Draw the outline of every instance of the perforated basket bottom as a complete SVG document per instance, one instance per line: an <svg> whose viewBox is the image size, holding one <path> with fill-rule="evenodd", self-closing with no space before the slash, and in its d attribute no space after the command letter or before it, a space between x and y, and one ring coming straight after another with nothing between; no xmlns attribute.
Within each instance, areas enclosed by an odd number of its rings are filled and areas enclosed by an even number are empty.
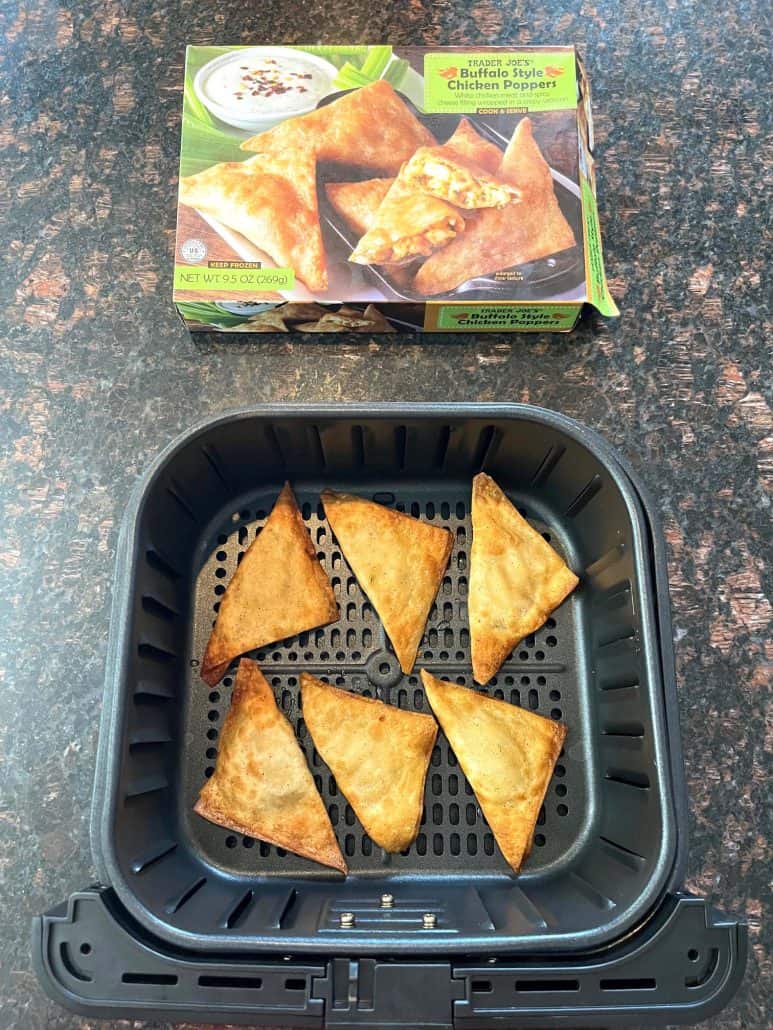
<svg viewBox="0 0 773 1030"><path fill-rule="evenodd" d="M466 598L471 534L468 506L469 490L423 485L396 494L359 489L359 493L451 530L455 540L452 555L427 625L413 675L403 676L378 618L347 565L325 519L318 492L294 485L305 523L334 588L341 614L340 621L250 654L260 664L305 753L353 875L506 875L507 868L487 823L444 735L440 733L430 761L420 833L412 846L400 855L388 855L371 842L313 745L299 709L299 673L304 670L328 682L413 711L430 712L418 671L422 667L453 682L472 687ZM241 556L264 524L279 487L256 494L214 531L208 556L197 579L189 683L183 731L187 751L181 757L180 817L195 848L204 860L241 876L319 874L320 868L280 849L210 824L190 811L202 785L215 768L219 732L229 706L235 666L213 691L199 679L198 666L222 596ZM570 731L538 820L532 852L524 869L526 876L555 871L578 841L588 818L589 737L581 731L580 711L588 678L579 669L574 621L579 607L570 600L534 635L522 641L484 692L566 723ZM521 510L562 555L567 541L529 514L527 497Z"/></svg>

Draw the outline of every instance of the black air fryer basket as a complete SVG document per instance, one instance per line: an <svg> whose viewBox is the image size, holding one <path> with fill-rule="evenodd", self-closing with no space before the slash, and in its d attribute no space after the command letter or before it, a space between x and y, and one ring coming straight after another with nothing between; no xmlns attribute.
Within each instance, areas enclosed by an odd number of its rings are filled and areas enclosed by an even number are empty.
<svg viewBox="0 0 773 1030"><path fill-rule="evenodd" d="M58 1000L82 1014L315 1026L459 1026L693 1022L724 1006L743 976L746 929L681 892L686 850L686 814L663 541L650 504L631 470L591 431L554 413L525 406L371 406L265 407L236 412L205 423L177 440L157 460L135 491L121 534L92 822L93 849L101 882L34 922L34 957L44 986ZM485 691L567 723L569 733L538 821L532 853L520 877L512 876L442 733L431 758L420 834L407 852L388 856L369 840L313 747L298 709L300 670L410 710L429 711L418 668L472 687L466 612L472 475L487 470L580 575L580 586L537 633L520 644ZM198 666L224 587L287 477L292 482L306 524L340 602L340 621L254 653L298 734L350 867L349 878L200 819L191 807L217 756L218 733L228 707L233 669L213 691L200 680ZM403 675L377 618L339 551L318 501L323 486L357 492L452 530L455 547L411 676Z"/></svg>

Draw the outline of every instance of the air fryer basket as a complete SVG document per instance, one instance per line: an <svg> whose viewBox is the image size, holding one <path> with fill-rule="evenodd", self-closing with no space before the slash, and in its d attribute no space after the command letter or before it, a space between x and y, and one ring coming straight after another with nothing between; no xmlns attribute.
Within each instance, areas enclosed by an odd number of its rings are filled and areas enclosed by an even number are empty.
<svg viewBox="0 0 773 1030"><path fill-rule="evenodd" d="M121 539L92 828L97 867L133 920L162 940L195 950L379 954L563 952L607 945L659 905L673 871L683 829L672 782L661 657L651 575L651 541L638 496L626 474L596 436L558 415L527 406L294 409L288 406L240 411L205 423L166 449L137 489ZM545 627L518 647L486 691L565 721L570 730L523 873L511 875L442 735L430 765L421 834L407 853L390 857L371 844L313 749L296 704L300 669L410 709L427 710L417 666L471 686L466 608L470 479L481 467L494 476L579 573L582 584ZM285 477L290 479L341 606L340 622L256 653L303 745L351 868L347 880L294 856L204 822L190 809L213 764L233 675L210 692L197 669L219 598L240 555L267 514ZM355 490L452 529L456 544L411 678L402 676L376 616L351 575L317 504L322 486ZM395 895L394 909L378 907L385 890ZM355 913L354 928L341 928L341 912ZM435 913L436 928L423 929L422 914Z"/></svg>

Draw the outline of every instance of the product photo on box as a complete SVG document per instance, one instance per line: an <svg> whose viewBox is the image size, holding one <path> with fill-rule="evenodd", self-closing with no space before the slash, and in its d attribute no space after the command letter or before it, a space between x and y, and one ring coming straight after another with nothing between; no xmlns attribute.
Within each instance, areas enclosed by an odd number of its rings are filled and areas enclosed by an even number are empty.
<svg viewBox="0 0 773 1030"><path fill-rule="evenodd" d="M607 315L617 314L604 274L595 191L590 83L574 47L439 47L343 46L187 47L174 285L177 310L190 329L298 333L423 331L440 332L525 331L565 332L574 327L585 302Z"/></svg>

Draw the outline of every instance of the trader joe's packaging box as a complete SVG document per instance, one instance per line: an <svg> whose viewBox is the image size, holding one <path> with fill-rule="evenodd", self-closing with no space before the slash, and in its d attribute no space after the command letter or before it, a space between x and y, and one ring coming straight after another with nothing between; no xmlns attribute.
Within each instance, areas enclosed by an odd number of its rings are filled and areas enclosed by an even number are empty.
<svg viewBox="0 0 773 1030"><path fill-rule="evenodd" d="M568 331L587 302L606 315L618 314L605 281L596 201L589 85L574 47L438 48L376 46L187 47L173 302L190 329L295 333L425 331L448 333L478 331Z"/></svg>

